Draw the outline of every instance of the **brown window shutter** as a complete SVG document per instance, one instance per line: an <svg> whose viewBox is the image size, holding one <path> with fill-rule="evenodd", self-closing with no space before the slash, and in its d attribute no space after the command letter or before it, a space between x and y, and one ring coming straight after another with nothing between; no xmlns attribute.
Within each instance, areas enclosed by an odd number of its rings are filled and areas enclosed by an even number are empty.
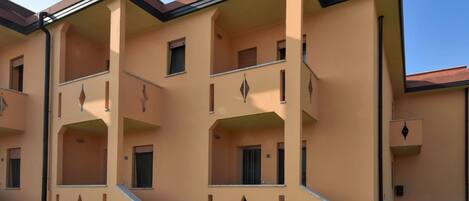
<svg viewBox="0 0 469 201"><path fill-rule="evenodd" d="M238 52L238 68L242 68L252 66L257 65L257 47L253 47L255 48L252 48L244 50Z"/></svg>

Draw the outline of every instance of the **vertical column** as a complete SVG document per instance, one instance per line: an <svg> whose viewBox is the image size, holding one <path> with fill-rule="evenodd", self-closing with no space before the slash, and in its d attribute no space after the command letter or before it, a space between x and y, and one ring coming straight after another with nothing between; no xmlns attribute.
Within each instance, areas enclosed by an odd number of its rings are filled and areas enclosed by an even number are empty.
<svg viewBox="0 0 469 201"><path fill-rule="evenodd" d="M301 183L301 144L302 122L301 99L301 73L302 51L302 15L303 0L286 0L286 6L286 72L286 106L287 110L285 124L285 184L289 187L297 188Z"/></svg>
<svg viewBox="0 0 469 201"><path fill-rule="evenodd" d="M109 83L110 115L107 123L108 125L107 175L107 183L110 187L123 183L122 173L123 155L123 143L124 131L123 118L121 114L120 103L119 105L120 95L119 91L120 85L120 78L123 65L123 61L125 45L125 22L126 0L113 0L107 4L110 11L110 73L111 77Z"/></svg>
<svg viewBox="0 0 469 201"><path fill-rule="evenodd" d="M59 111L59 103L57 100L58 95L60 92L58 86L64 76L66 61L66 35L69 28L71 24L63 23L56 28L58 29L53 29L52 46L52 63L51 69L52 73L51 86L52 90L51 91L52 96L51 101L53 111ZM50 146L49 167L50 173L49 173L51 180L48 184L52 187L54 187L58 184L62 184L62 147L63 129L61 131L63 124L56 120L60 117L55 113L51 113L51 123Z"/></svg>

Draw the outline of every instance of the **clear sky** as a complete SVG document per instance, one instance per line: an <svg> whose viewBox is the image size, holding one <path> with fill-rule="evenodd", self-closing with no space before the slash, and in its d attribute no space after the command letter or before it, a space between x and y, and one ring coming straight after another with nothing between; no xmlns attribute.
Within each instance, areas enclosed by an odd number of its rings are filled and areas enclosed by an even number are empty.
<svg viewBox="0 0 469 201"><path fill-rule="evenodd" d="M469 0L403 0L404 4L404 19L406 63L407 74L412 74L418 72L427 71L462 65L469 65ZM61 0L11 0L33 11L38 12ZM174 0L162 0L162 2L167 3Z"/></svg>
<svg viewBox="0 0 469 201"><path fill-rule="evenodd" d="M412 74L418 72L427 71L462 65L469 65L469 0L403 0L404 4L404 30L405 38L406 66L407 74Z"/></svg>
<svg viewBox="0 0 469 201"><path fill-rule="evenodd" d="M60 1L61 0L9 0L13 2L14 2L35 12L39 12L43 10Z"/></svg>

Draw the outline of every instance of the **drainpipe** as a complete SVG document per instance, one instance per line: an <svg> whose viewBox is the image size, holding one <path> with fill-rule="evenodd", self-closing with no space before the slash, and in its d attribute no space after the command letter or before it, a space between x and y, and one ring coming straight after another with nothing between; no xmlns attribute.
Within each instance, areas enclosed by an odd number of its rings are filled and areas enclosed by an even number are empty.
<svg viewBox="0 0 469 201"><path fill-rule="evenodd" d="M469 116L469 109L468 105L469 97L469 92L468 88L465 88L465 104L464 102L465 108L465 155L465 200L468 201L469 201L468 189L469 183L469 172L468 168L469 164L468 157L468 151L469 141L468 143L469 137L469 130L468 126Z"/></svg>
<svg viewBox="0 0 469 201"><path fill-rule="evenodd" d="M384 16L379 16L378 19L378 58L378 197L378 201L384 201L383 174L383 46L383 24Z"/></svg>
<svg viewBox="0 0 469 201"><path fill-rule="evenodd" d="M51 40L51 35L49 31L45 28L44 23L44 18L48 16L48 13L42 11L39 15L39 27L45 34L45 59L44 82L44 95L43 118L43 156L42 179L42 184L41 201L47 201L47 194L48 188L47 190L48 178L48 158L49 136L49 108L50 100L49 102L50 94L50 62Z"/></svg>

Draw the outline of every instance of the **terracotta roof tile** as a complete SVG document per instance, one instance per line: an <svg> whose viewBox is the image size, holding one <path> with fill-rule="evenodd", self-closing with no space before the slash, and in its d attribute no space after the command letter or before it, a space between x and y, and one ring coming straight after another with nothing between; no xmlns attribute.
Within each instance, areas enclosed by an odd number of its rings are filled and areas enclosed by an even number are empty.
<svg viewBox="0 0 469 201"><path fill-rule="evenodd" d="M469 81L469 69L465 66L459 66L461 67L456 67L439 70L421 73L409 75L406 76L406 89L426 89L441 88L448 87L459 86L463 84L467 84Z"/></svg>

